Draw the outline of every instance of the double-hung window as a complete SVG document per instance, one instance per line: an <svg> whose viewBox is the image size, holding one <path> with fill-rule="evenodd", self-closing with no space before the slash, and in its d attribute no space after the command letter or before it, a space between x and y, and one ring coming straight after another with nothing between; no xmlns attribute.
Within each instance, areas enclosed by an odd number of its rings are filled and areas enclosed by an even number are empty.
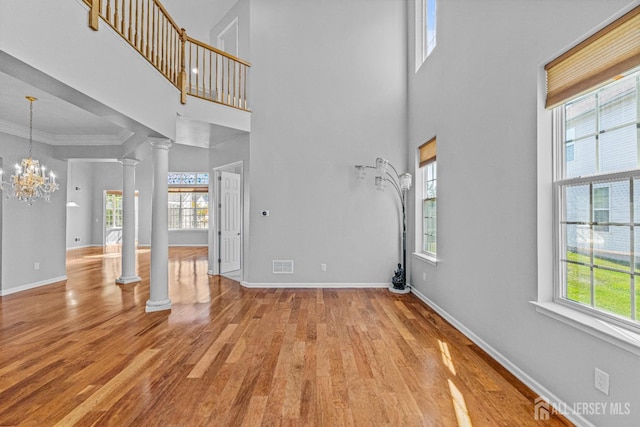
<svg viewBox="0 0 640 427"><path fill-rule="evenodd" d="M640 66L628 56L638 56L638 26L640 22L640 7L632 11L547 66L547 105L553 107L555 176L554 180L556 257L554 293L556 301L597 317L640 330ZM585 58L597 64L585 64ZM624 44L630 40L627 51Z"/></svg>
<svg viewBox="0 0 640 427"><path fill-rule="evenodd" d="M436 139L434 138L419 147L420 163L420 171L422 175L422 253L435 258L437 253L437 172L436 149Z"/></svg>

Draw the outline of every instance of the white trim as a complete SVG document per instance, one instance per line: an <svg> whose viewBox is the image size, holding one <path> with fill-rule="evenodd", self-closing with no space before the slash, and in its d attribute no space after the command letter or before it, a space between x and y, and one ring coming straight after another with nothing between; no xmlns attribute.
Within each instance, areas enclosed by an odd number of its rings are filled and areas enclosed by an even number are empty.
<svg viewBox="0 0 640 427"><path fill-rule="evenodd" d="M238 57L239 45L239 32L238 17L236 17L217 35L216 39L217 47L222 50L235 56ZM235 40L236 52L229 52L225 50L224 42L224 38L227 34L227 33L235 29Z"/></svg>
<svg viewBox="0 0 640 427"><path fill-rule="evenodd" d="M424 253L414 252L413 255L416 259L420 260L423 262L433 265L437 265L438 261L438 259L430 255Z"/></svg>
<svg viewBox="0 0 640 427"><path fill-rule="evenodd" d="M88 145L92 146L113 145L122 145L133 133L124 129L117 134L111 135L57 135L37 130L33 130L33 140L39 142L50 145L58 146L65 145ZM0 119L0 133L3 133L27 139L29 138L29 128L15 123Z"/></svg>
<svg viewBox="0 0 640 427"><path fill-rule="evenodd" d="M24 285L16 287L5 289L0 290L0 296L4 296L35 288L55 283L67 280L68 279L66 275L57 277L45 280Z"/></svg>
<svg viewBox="0 0 640 427"><path fill-rule="evenodd" d="M102 247L102 245L88 244L90 245L84 245L71 247L67 247L66 250L67 251L71 250L87 248L96 247Z"/></svg>
<svg viewBox="0 0 640 427"><path fill-rule="evenodd" d="M610 343L618 347L640 356L640 334L634 332L622 327L590 315L554 302L545 302L529 301L535 306L536 311L575 328L581 331Z"/></svg>
<svg viewBox="0 0 640 427"><path fill-rule="evenodd" d="M268 289L283 288L294 288L317 289L341 289L356 288L360 289L379 288L387 288L392 285L389 283L253 283L242 281L241 286L248 288L264 288Z"/></svg>
<svg viewBox="0 0 640 427"><path fill-rule="evenodd" d="M412 293L424 303L431 308L470 340L484 351L519 380L523 383L547 402L567 410L572 410L572 406L567 404L517 366L507 358L492 347L473 332L443 309L417 290L412 287ZM562 415L570 421L577 425L591 427L596 427L580 414L562 412Z"/></svg>

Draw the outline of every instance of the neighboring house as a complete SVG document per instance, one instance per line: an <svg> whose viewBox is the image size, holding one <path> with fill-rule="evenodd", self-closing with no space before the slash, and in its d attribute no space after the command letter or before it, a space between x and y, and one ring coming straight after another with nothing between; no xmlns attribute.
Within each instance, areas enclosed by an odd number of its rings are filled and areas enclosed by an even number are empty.
<svg viewBox="0 0 640 427"><path fill-rule="evenodd" d="M630 79L605 92L580 98L566 107L566 130L565 157L567 178L587 176L611 171L638 169L637 140L638 99L636 79ZM591 199L588 185L578 185L567 189L567 209L566 216L568 221L595 222L594 226L586 225L567 225L567 250L587 254L592 242L596 256L629 265L630 261L631 228L628 224L640 218L640 185L634 185L633 194L635 218L631 219L631 191L629 180L604 182L594 185ZM634 246L640 249L640 233L633 232ZM613 140L617 146L615 150L610 149ZM640 174L634 182L640 184Z"/></svg>

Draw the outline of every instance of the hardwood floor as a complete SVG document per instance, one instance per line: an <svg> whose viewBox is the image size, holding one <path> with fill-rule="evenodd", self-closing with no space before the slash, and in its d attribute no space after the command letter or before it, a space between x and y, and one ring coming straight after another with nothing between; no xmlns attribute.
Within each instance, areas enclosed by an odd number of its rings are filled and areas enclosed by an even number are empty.
<svg viewBox="0 0 640 427"><path fill-rule="evenodd" d="M207 276L207 248L171 248L169 261L171 312L144 313L148 297L149 249L138 250L140 284L115 285L120 272L119 253L97 247L68 252L68 281L2 297L0 305L0 426L65 426L250 426L254 425L361 426L549 426L568 425L567 421L553 416L549 421L535 421L532 393L413 295L396 295L384 290L247 289L230 280Z"/></svg>

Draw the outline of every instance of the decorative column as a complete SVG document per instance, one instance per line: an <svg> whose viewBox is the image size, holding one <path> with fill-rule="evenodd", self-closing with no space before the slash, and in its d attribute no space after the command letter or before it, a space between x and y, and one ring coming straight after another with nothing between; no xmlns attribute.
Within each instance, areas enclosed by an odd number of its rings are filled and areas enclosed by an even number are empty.
<svg viewBox="0 0 640 427"><path fill-rule="evenodd" d="M168 154L171 143L169 139L150 138L153 154L153 186L152 203L150 279L150 298L146 304L146 312L152 312L171 309L171 301L168 295L168 170Z"/></svg>
<svg viewBox="0 0 640 427"><path fill-rule="evenodd" d="M126 158L120 160L123 166L123 196L122 201L123 205L122 250L121 258L122 272L121 276L115 282L119 284L125 284L142 281L140 277L136 275L135 233L135 165L139 163L139 160Z"/></svg>

